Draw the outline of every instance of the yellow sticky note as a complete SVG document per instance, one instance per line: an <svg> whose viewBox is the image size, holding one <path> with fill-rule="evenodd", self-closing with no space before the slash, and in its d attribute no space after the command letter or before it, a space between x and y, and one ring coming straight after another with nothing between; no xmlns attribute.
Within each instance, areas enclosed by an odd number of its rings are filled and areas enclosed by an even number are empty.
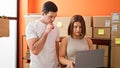
<svg viewBox="0 0 120 68"><path fill-rule="evenodd" d="M115 38L115 44L120 44L120 38Z"/></svg>
<svg viewBox="0 0 120 68"><path fill-rule="evenodd" d="M57 22L57 26L60 27L62 27L62 22Z"/></svg>
<svg viewBox="0 0 120 68"><path fill-rule="evenodd" d="M98 29L98 35L104 35L104 29Z"/></svg>

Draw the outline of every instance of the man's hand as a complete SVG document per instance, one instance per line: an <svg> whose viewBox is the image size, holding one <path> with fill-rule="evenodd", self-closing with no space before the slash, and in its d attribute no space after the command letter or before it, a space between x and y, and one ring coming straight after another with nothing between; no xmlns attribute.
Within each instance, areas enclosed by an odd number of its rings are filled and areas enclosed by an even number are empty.
<svg viewBox="0 0 120 68"><path fill-rule="evenodd" d="M48 33L54 29L54 25L50 23L49 25L48 23L45 31L46 32Z"/></svg>

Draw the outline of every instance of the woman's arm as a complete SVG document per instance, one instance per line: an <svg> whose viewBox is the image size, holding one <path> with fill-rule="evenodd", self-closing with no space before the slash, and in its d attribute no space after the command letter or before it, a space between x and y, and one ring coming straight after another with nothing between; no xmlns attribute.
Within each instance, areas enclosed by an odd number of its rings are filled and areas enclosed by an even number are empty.
<svg viewBox="0 0 120 68"><path fill-rule="evenodd" d="M93 50L94 48L92 40L89 38L87 38L87 41L89 46L89 50Z"/></svg>
<svg viewBox="0 0 120 68"><path fill-rule="evenodd" d="M67 55L67 42L68 42L67 38L63 38L60 44L59 53L59 60L62 65L66 65L70 68L73 68L73 64L74 62L69 60L66 58L65 58Z"/></svg>

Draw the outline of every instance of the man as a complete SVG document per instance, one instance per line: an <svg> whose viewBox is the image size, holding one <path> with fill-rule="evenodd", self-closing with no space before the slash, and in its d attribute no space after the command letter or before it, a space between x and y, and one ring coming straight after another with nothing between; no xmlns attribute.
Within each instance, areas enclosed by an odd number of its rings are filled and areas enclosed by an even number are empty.
<svg viewBox="0 0 120 68"><path fill-rule="evenodd" d="M42 9L41 17L40 19L35 21L36 22L29 23L26 28L26 33L27 43L29 47L30 51L30 62L31 60L30 64L30 68L57 68L58 64L58 53L59 37L59 31L57 27L53 24L53 22L55 19L55 18L57 15L58 8L56 7L58 6L54 5L56 4L50 1L48 1L44 3Z"/></svg>

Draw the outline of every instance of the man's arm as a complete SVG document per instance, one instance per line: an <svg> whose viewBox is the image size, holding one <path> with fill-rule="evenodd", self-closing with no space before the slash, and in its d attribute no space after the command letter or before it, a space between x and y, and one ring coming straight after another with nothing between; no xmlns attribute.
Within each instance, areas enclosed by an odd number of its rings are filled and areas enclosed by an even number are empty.
<svg viewBox="0 0 120 68"><path fill-rule="evenodd" d="M54 27L52 24L48 24L45 31L39 39L35 38L34 38L27 40L27 43L30 49L33 54L38 55L44 46L45 43L48 35L51 30L53 30L53 26Z"/></svg>
<svg viewBox="0 0 120 68"><path fill-rule="evenodd" d="M39 53L42 49L43 48L47 38L48 34L49 33L44 32L40 39L34 38L27 40L27 43L30 49L33 54L38 55Z"/></svg>

